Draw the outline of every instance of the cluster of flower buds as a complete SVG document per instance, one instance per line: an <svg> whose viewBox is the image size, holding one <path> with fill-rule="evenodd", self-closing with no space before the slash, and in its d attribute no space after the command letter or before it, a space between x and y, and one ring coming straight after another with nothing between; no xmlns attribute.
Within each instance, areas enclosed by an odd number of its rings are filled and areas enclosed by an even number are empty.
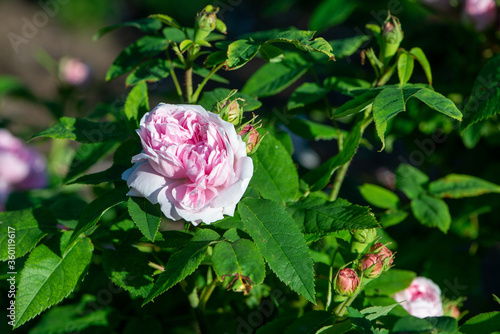
<svg viewBox="0 0 500 334"><path fill-rule="evenodd" d="M227 97L220 101L214 108L213 112L219 114L222 119L234 125L238 134L246 144L246 150L248 155L255 153L264 137L259 134L258 130L261 126L260 121L256 121L256 115L248 122L242 124L244 110L243 109L245 100L241 98L230 99L237 92L234 90L229 93Z"/></svg>
<svg viewBox="0 0 500 334"><path fill-rule="evenodd" d="M381 274L386 271L392 266L394 255L386 246L378 242L372 245L366 254L362 255L360 259L354 267L356 269L346 268L340 269L335 278L334 283L335 290L342 296L350 296L356 292L360 288L360 277L363 278L372 279L377 277ZM364 233L354 232L355 237L352 241L360 243L372 239L371 242L373 242L371 230L364 230Z"/></svg>

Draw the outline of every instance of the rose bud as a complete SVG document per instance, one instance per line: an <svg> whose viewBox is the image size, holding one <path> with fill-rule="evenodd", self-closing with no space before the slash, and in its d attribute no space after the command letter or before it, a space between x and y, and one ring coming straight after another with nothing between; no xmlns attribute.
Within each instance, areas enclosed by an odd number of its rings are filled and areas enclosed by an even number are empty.
<svg viewBox="0 0 500 334"><path fill-rule="evenodd" d="M351 243L351 251L357 253L363 253L368 245L369 244L375 240L377 234L376 229L364 229L362 230L358 230L353 232Z"/></svg>
<svg viewBox="0 0 500 334"><path fill-rule="evenodd" d="M449 304L443 308L443 312L445 316L449 316L455 318L455 319L459 319L460 315L460 311L456 304Z"/></svg>
<svg viewBox="0 0 500 334"><path fill-rule="evenodd" d="M248 125L243 126L242 130L238 133L241 136L243 141L247 144L246 149L247 155L249 155L255 153L260 145L262 138L260 138L260 135L257 129L254 125L246 124Z"/></svg>
<svg viewBox="0 0 500 334"><path fill-rule="evenodd" d="M62 81L67 84L73 86L82 86L89 82L91 75L91 71L90 67L86 64L77 59L73 58L66 58L61 59L59 66L59 76Z"/></svg>
<svg viewBox="0 0 500 334"><path fill-rule="evenodd" d="M365 254L361 259L359 265L359 271L362 272L364 277L370 278L374 278L380 275L381 271L382 273L383 264L380 257L378 255L374 254Z"/></svg>
<svg viewBox="0 0 500 334"><path fill-rule="evenodd" d="M232 101L227 100L221 105L219 113L221 118L226 121L236 126L239 126L241 122L243 114L243 110L240 106L239 101L245 101L241 98L237 98Z"/></svg>
<svg viewBox="0 0 500 334"><path fill-rule="evenodd" d="M403 33L400 22L398 18L391 15L389 15L384 24L383 29L381 35L381 56L386 66L395 54L396 54L403 39Z"/></svg>
<svg viewBox="0 0 500 334"><path fill-rule="evenodd" d="M195 25L195 42L201 41L205 39L217 26L217 21L216 14L219 9L211 5L207 5L203 10L203 11L198 14Z"/></svg>
<svg viewBox="0 0 500 334"><path fill-rule="evenodd" d="M393 263L393 253L385 246L381 243L375 243L370 249L371 252L379 256L382 262L388 267L390 267Z"/></svg>
<svg viewBox="0 0 500 334"><path fill-rule="evenodd" d="M494 0L466 0L465 4L464 13L465 17L472 23L476 31L483 31L487 28L493 24L496 19L496 4Z"/></svg>
<svg viewBox="0 0 500 334"><path fill-rule="evenodd" d="M358 276L355 271L349 268L344 268L338 272L334 282L335 286L335 290L341 295L348 296L352 295L357 289L359 285L360 281Z"/></svg>

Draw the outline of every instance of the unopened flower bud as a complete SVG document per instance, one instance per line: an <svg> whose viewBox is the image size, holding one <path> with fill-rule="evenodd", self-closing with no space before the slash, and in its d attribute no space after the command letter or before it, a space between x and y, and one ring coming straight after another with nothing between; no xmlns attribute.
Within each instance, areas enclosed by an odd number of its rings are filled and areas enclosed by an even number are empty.
<svg viewBox="0 0 500 334"><path fill-rule="evenodd" d="M217 19L216 14L219 9L211 5L207 5L198 15L195 26L195 42L205 40L208 35L216 28L217 24Z"/></svg>
<svg viewBox="0 0 500 334"><path fill-rule="evenodd" d="M361 230L357 230L353 232L351 244L351 251L357 253L363 253L368 245L369 244L374 241L377 235L376 229L365 229Z"/></svg>
<svg viewBox="0 0 500 334"><path fill-rule="evenodd" d="M389 15L384 24L383 29L381 33L381 41L382 45L380 45L381 49L381 60L387 65L392 58L397 52L402 41L404 36L399 19L389 14Z"/></svg>
<svg viewBox="0 0 500 334"><path fill-rule="evenodd" d="M250 124L246 124L238 134L242 137L242 140L247 144L246 149L248 155L254 153L257 149L260 144L260 137L259 132L258 132L256 127Z"/></svg>
<svg viewBox="0 0 500 334"><path fill-rule="evenodd" d="M378 255L374 254L365 254L361 259L359 264L359 268L360 272L362 272L364 277L370 278L374 278L380 275L381 272L383 267L383 264L380 257Z"/></svg>
<svg viewBox="0 0 500 334"><path fill-rule="evenodd" d="M360 281L358 276L355 271L349 268L344 268L339 271L335 279L335 288L337 292L341 295L348 296L352 295L357 289L359 285Z"/></svg>
<svg viewBox="0 0 500 334"><path fill-rule="evenodd" d="M236 126L239 126L241 122L243 114L243 111L238 102L238 100L244 101L243 99L239 98L236 99L232 101L227 100L222 104L220 112L220 117Z"/></svg>
<svg viewBox="0 0 500 334"><path fill-rule="evenodd" d="M370 249L371 252L379 256L383 264L384 264L388 267L390 267L393 263L393 253L385 246L381 243L375 243Z"/></svg>
<svg viewBox="0 0 500 334"><path fill-rule="evenodd" d="M450 304L443 307L443 311L445 316L449 316L455 318L455 319L459 319L460 315L460 311L457 305L451 304Z"/></svg>

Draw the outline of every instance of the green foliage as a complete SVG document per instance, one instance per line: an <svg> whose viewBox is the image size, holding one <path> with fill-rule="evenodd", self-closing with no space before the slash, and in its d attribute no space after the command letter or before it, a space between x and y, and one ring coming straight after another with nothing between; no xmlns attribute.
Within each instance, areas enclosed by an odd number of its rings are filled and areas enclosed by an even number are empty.
<svg viewBox="0 0 500 334"><path fill-rule="evenodd" d="M118 28L125 27L134 27L141 30L146 33L150 33L161 29L161 22L158 20L150 18L146 18L133 21L125 22L110 26L101 29L93 36L93 40L97 40L104 35Z"/></svg>
<svg viewBox="0 0 500 334"><path fill-rule="evenodd" d="M141 82L134 87L130 92L125 102L125 106L124 111L125 115L132 125L133 130L139 126L139 122L143 115L150 110L147 90L147 86L145 82Z"/></svg>
<svg viewBox="0 0 500 334"><path fill-rule="evenodd" d="M483 334L492 333L492 331L497 331L500 329L499 325L500 321L500 312L495 312L483 313L469 319L464 324L459 327L459 332L466 334Z"/></svg>
<svg viewBox="0 0 500 334"><path fill-rule="evenodd" d="M309 251L302 234L299 230L292 217L287 213L283 207L276 203L268 200L249 199L245 199L238 205L238 210L246 229L254 241L269 266L278 277L293 290L302 295L308 300L314 303L315 299L313 264Z"/></svg>
<svg viewBox="0 0 500 334"><path fill-rule="evenodd" d="M131 217L139 229L144 235L147 238L152 241L155 241L155 236L158 230L160 224L161 218L161 210L158 204L154 205L149 201L145 198L141 197L129 197L127 204L129 213Z"/></svg>
<svg viewBox="0 0 500 334"><path fill-rule="evenodd" d="M0 212L0 246L0 261L14 260L16 258L22 257L33 249L41 239L49 233L55 233L56 229L57 221L52 213L47 208L41 207L36 208L31 208L19 211ZM15 251L9 253L9 248ZM14 243L8 241L13 238Z"/></svg>
<svg viewBox="0 0 500 334"><path fill-rule="evenodd" d="M256 153L252 157L254 164L254 174L250 183L250 186L256 189L264 199L270 199L279 203L285 203L294 199L298 191L298 175L292 160L290 156L282 144L275 138L271 135L266 135Z"/></svg>
<svg viewBox="0 0 500 334"><path fill-rule="evenodd" d="M412 200L411 204L411 208L414 215L416 219L424 225L431 227L437 227L446 234L450 226L451 222L451 217L448 206L444 201L438 198L433 197L426 195L422 195Z"/></svg>
<svg viewBox="0 0 500 334"><path fill-rule="evenodd" d="M415 273L410 271L397 269L392 269L367 284L364 290L367 295L383 295L390 296L409 287L411 283L416 276Z"/></svg>
<svg viewBox="0 0 500 334"><path fill-rule="evenodd" d="M318 30L322 31L332 26L338 25L347 19L357 6L357 2L342 0L323 0L318 7L316 7L313 13L310 21L309 26L311 30Z"/></svg>
<svg viewBox="0 0 500 334"><path fill-rule="evenodd" d="M194 236L184 248L171 256L165 267L165 269L155 282L150 292L143 302L143 305L147 304L160 295L188 276L192 274L201 263L205 256L208 246L213 242L220 238L219 234L211 230L205 229L199 229Z"/></svg>
<svg viewBox="0 0 500 334"><path fill-rule="evenodd" d="M438 180L434 181L429 184L429 193L435 196L445 198L458 198L471 197L489 193L500 193L500 186L472 176L455 174L451 174Z"/></svg>
<svg viewBox="0 0 500 334"><path fill-rule="evenodd" d="M81 239L74 243L69 243L70 233L66 232L35 248L30 254L21 273L21 277L18 288L18 293L16 299L16 314L15 327L18 327L51 306L59 302L70 294L87 273L88 268L92 256L93 246L88 238Z"/></svg>
<svg viewBox="0 0 500 334"><path fill-rule="evenodd" d="M396 209L398 205L399 201L398 196L389 190L379 186L372 184L364 184L360 189L361 194L366 201L375 206L380 208L387 209Z"/></svg>

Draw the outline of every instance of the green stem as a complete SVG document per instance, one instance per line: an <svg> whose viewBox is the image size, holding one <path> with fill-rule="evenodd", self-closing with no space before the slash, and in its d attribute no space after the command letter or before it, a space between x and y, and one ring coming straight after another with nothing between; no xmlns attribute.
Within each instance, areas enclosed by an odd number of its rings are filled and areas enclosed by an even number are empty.
<svg viewBox="0 0 500 334"><path fill-rule="evenodd" d="M342 317L346 311L348 306L350 306L359 294L361 292L362 288L358 288L358 291L341 304L343 306L336 313L338 317Z"/></svg>
<svg viewBox="0 0 500 334"><path fill-rule="evenodd" d="M340 189L345 178L346 172L349 167L352 160L351 158L348 162L341 166L337 173L336 174L332 190L329 197L329 200L332 201L336 200L338 196Z"/></svg>
<svg viewBox="0 0 500 334"><path fill-rule="evenodd" d="M210 285L203 290L200 297L200 301L199 308L202 308L200 309L205 310L206 305L211 295L215 288L217 283L217 279L214 279Z"/></svg>
<svg viewBox="0 0 500 334"><path fill-rule="evenodd" d="M175 73L173 63L167 51L167 58L169 62L170 68L170 74L174 83L176 90L177 94L179 97L182 103L184 103L184 98L181 86Z"/></svg>
<svg viewBox="0 0 500 334"><path fill-rule="evenodd" d="M187 101L188 103L192 103L193 88L192 87L192 67L190 67L186 69L185 74L185 79L186 91Z"/></svg>
<svg viewBox="0 0 500 334"><path fill-rule="evenodd" d="M224 63L222 63L212 69L211 71L203 80L198 86L192 97L193 102L191 103L196 103L198 99L201 92L205 85L212 76L220 69L224 66Z"/></svg>

